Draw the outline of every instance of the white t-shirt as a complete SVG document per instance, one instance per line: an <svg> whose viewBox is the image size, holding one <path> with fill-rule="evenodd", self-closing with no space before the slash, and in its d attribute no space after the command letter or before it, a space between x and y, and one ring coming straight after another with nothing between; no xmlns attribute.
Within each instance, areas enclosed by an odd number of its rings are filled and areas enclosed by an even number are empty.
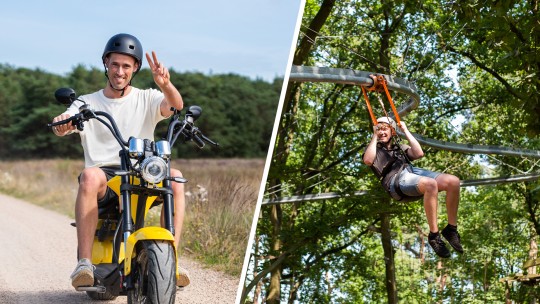
<svg viewBox="0 0 540 304"><path fill-rule="evenodd" d="M106 112L112 116L116 123L124 140L128 140L132 136L137 138L154 140L153 134L157 123L166 118L161 115L160 105L164 97L163 93L155 89L142 90L132 87L130 93L118 99L110 99L105 96L103 90L87 95L79 97L89 105L89 108L98 111ZM85 167L103 166L112 165L120 165L120 160L119 156L120 146L107 127L95 119L92 119L84 123L84 130L80 132L76 130L80 135L85 157ZM79 108L83 103L79 101L76 101L64 112L72 116L79 113ZM106 117L100 116L103 120L108 121Z"/></svg>

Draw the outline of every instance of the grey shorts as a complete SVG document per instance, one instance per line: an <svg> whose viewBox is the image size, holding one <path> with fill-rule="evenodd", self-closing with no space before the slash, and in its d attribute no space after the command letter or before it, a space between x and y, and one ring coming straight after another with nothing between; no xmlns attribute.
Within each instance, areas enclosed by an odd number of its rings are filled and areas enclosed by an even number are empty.
<svg viewBox="0 0 540 304"><path fill-rule="evenodd" d="M399 184L400 189L403 194L413 197L422 195L418 188L418 184L421 177L427 177L435 179L442 173L427 170L410 166L409 168L403 170L400 174L398 178ZM392 180L390 186L390 193L393 198L399 198L399 196L396 192L395 187L396 175Z"/></svg>

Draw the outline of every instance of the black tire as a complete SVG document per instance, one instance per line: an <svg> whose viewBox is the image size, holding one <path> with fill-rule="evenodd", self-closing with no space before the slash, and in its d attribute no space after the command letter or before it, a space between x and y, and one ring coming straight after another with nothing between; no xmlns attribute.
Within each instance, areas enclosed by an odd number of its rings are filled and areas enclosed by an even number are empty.
<svg viewBox="0 0 540 304"><path fill-rule="evenodd" d="M143 241L140 252L138 254L136 262L132 269L134 278L134 289L128 292L128 304L171 304L175 302L176 290L176 258L172 243L164 241Z"/></svg>

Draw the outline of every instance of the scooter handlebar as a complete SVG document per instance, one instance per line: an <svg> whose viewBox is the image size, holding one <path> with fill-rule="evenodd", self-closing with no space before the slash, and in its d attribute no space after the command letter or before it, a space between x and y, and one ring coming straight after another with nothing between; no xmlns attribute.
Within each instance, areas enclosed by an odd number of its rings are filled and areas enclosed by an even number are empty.
<svg viewBox="0 0 540 304"><path fill-rule="evenodd" d="M66 124L75 120L78 119L78 114L67 119L59 121L53 123L49 123L48 122L47 127L51 127L61 125Z"/></svg>

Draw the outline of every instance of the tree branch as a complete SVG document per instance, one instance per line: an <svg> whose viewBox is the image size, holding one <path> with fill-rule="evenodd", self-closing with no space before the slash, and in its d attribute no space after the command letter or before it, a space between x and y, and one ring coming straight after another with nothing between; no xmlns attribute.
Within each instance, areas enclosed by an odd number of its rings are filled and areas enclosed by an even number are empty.
<svg viewBox="0 0 540 304"><path fill-rule="evenodd" d="M510 94L519 99L524 100L525 96L517 93L507 81L494 70L488 67L483 63L478 60L472 53L464 51L460 51L451 46L447 45L446 48L450 51L460 55L468 58L478 67L490 74L500 82L506 89Z"/></svg>

